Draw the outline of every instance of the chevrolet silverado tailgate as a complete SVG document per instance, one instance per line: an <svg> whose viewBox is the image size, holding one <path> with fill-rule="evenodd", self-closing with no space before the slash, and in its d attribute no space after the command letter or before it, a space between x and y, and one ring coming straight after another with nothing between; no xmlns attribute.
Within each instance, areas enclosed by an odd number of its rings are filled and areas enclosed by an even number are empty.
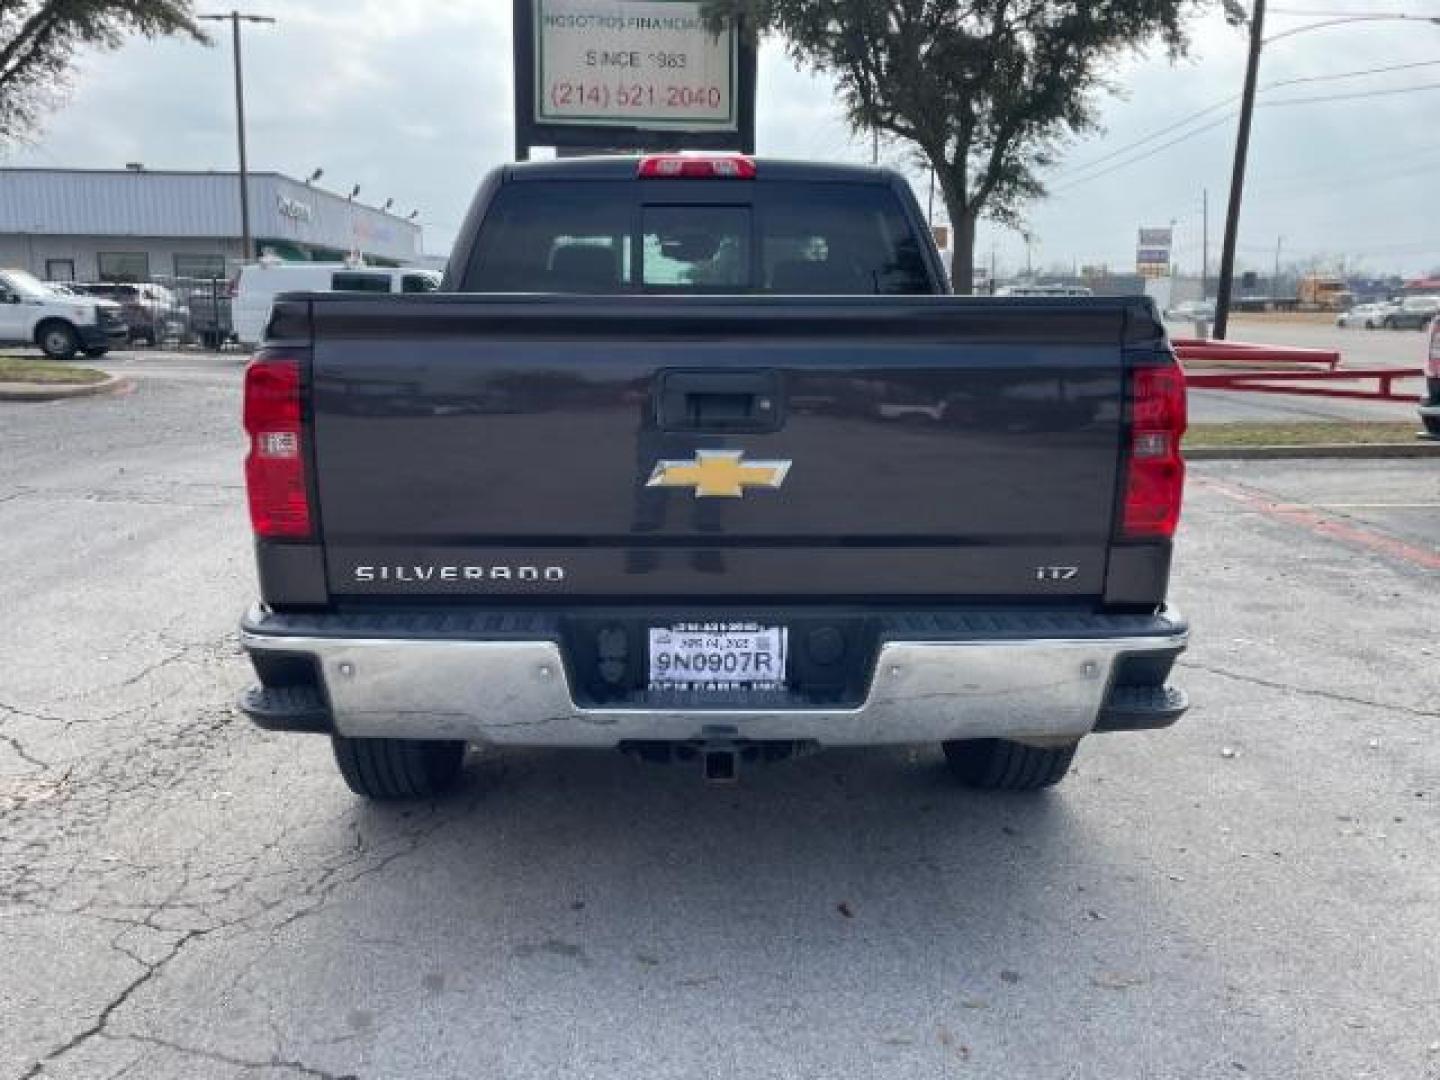
<svg viewBox="0 0 1440 1080"><path fill-rule="evenodd" d="M330 589L336 597L522 596L796 598L1093 598L1102 592L1116 511L1127 347L1152 354L1161 335L1145 303L1133 300L1003 300L945 297L433 297L311 298L315 481Z"/></svg>

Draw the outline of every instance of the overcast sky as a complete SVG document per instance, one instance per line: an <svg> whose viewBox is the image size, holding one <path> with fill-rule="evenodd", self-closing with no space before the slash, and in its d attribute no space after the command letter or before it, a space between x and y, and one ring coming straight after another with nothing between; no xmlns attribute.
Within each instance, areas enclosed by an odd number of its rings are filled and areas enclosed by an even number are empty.
<svg viewBox="0 0 1440 1080"><path fill-rule="evenodd" d="M510 0L247 0L245 10L277 16L277 25L246 28L250 166L301 177L323 166L323 185L344 191L359 182L363 201L421 210L427 251L446 252L480 174L511 156ZM1392 21L1342 25L1271 42L1263 58L1260 84L1324 77L1265 91L1256 119L1240 251L1242 263L1267 272L1281 236L1284 260L1341 255L1369 270L1417 273L1440 266L1440 26ZM1035 266L1099 263L1130 269L1138 226L1177 223L1177 257L1184 268L1199 268L1202 192L1209 189L1212 267L1218 258L1234 133L1233 107L1221 107L1157 139L1125 148L1239 92L1244 67L1245 35L1216 16L1197 24L1194 55L1173 66L1157 52L1115 72L1128 93L1106 105L1106 131L1075 146L1053 176L1054 195L1031 210ZM0 157L6 164L74 167L233 168L236 162L229 48L134 41L116 53L84 57L67 107L51 116L39 142ZM827 80L794 70L773 42L762 51L757 139L761 155L868 161L869 140L848 135ZM1271 14L1270 35L1320 20L1284 12L1402 12L1440 18L1440 0L1293 0ZM1012 231L984 228L976 261L987 262L993 247L1002 270L1025 265L1026 242ZM1407 69L1338 80L1332 76L1400 65ZM900 165L906 156L899 146L884 150L884 159ZM924 204L927 182L918 172L914 182ZM1281 103L1339 95L1345 100Z"/></svg>

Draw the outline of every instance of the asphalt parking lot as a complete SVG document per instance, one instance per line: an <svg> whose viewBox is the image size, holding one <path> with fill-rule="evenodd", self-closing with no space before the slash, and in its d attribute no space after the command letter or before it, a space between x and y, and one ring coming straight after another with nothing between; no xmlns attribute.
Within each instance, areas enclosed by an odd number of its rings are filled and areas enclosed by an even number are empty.
<svg viewBox="0 0 1440 1080"><path fill-rule="evenodd" d="M248 677L233 628L254 592L239 467L237 359L178 361L133 361L139 389L127 396L0 407L0 612L0 1077L119 1078L805 1077L1440 1078L1440 758L1440 470L1433 461L1212 462L1194 466L1173 594L1196 628L1180 675L1196 706L1174 730L1089 739L1068 781L1042 797L981 796L951 786L936 751L832 753L748 773L738 788L704 788L690 772L585 753L475 753L459 793L402 811L363 806L338 781L322 739L260 733L231 706Z"/></svg>

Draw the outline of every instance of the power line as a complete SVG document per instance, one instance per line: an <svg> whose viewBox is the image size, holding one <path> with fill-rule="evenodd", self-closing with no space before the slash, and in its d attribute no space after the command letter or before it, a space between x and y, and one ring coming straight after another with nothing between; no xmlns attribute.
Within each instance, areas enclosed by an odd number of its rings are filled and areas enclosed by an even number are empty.
<svg viewBox="0 0 1440 1080"><path fill-rule="evenodd" d="M1265 84L1260 87L1261 92L1287 86L1316 82L1335 81L1424 67L1440 65L1440 59L1399 64L1348 72L1295 78Z"/></svg>
<svg viewBox="0 0 1440 1080"><path fill-rule="evenodd" d="M1337 95L1325 95L1264 102L1258 107L1271 107L1332 102L1371 98L1440 89L1440 82L1413 86Z"/></svg>
<svg viewBox="0 0 1440 1080"><path fill-rule="evenodd" d="M1379 19L1391 19L1430 18L1429 14L1412 12L1397 12L1377 13L1348 10L1277 8L1269 10L1272 15L1299 17L1330 17L1343 18L1356 16L1373 17Z"/></svg>
<svg viewBox="0 0 1440 1080"><path fill-rule="evenodd" d="M1234 114L1228 113L1213 121L1143 153L1127 159L1087 176L1080 177L1053 189L1052 193L1062 193L1148 159L1163 151L1213 129L1229 121ZM1428 91L1440 88L1440 82L1406 87L1332 95L1323 95L1262 102L1257 104L1257 108L1311 104L1366 99L1383 96Z"/></svg>
<svg viewBox="0 0 1440 1080"><path fill-rule="evenodd" d="M1060 174L1061 177L1085 171L1182 128L1233 103L1238 99L1238 95L1232 95L1158 130L1085 163L1074 165ZM1440 65L1440 60L1430 60L1345 72L1276 81L1262 85L1259 90L1263 92L1292 85L1317 82L1337 81L1430 66Z"/></svg>
<svg viewBox="0 0 1440 1080"><path fill-rule="evenodd" d="M1228 123L1232 118L1232 114L1227 113L1214 121L1129 159L1124 160L1090 175L1079 178L1052 190L1052 194L1062 193L1148 159L1176 145Z"/></svg>
<svg viewBox="0 0 1440 1080"><path fill-rule="evenodd" d="M1185 127L1190 123L1229 105L1238 99L1238 95L1233 95L1202 109L1150 134L1118 148L1090 161L1073 166L1059 174L1061 177L1079 172L1084 172L1095 166L1104 163L1165 135Z"/></svg>

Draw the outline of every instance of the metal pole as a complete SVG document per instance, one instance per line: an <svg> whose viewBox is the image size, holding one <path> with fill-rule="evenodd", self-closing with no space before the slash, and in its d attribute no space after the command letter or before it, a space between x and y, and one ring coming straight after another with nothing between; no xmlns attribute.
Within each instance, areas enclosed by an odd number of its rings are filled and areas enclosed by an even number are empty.
<svg viewBox="0 0 1440 1080"><path fill-rule="evenodd" d="M1274 271L1269 292L1274 299L1278 299L1279 279L1280 272L1281 252L1283 241L1283 235L1279 235L1277 239L1275 256Z"/></svg>
<svg viewBox="0 0 1440 1080"><path fill-rule="evenodd" d="M1236 245L1241 207L1259 64L1263 43L1265 0L1255 0L1251 20L1250 46L1243 92L1218 286L1214 337L1223 340L1227 334Z"/></svg>
<svg viewBox="0 0 1440 1080"><path fill-rule="evenodd" d="M1208 189L1202 189L1202 254L1201 281L1202 293L1200 298L1203 302L1208 296Z"/></svg>
<svg viewBox="0 0 1440 1080"><path fill-rule="evenodd" d="M241 21L272 24L277 21L272 17L246 14L233 10L227 14L201 14L196 17L203 20L220 22L227 21L231 22L236 107L241 223L241 261L248 261L255 256L253 240L251 233L248 182L248 166L244 101L243 64L241 33Z"/></svg>
<svg viewBox="0 0 1440 1080"><path fill-rule="evenodd" d="M254 257L253 243L251 233L248 187L248 169L244 104L243 73L240 16L239 11L232 11L229 17L232 23L235 90L236 102L242 242L242 261L248 261Z"/></svg>
<svg viewBox="0 0 1440 1080"><path fill-rule="evenodd" d="M927 213L927 224L933 229L934 206L936 175L933 164L930 169L929 187L929 191Z"/></svg>

